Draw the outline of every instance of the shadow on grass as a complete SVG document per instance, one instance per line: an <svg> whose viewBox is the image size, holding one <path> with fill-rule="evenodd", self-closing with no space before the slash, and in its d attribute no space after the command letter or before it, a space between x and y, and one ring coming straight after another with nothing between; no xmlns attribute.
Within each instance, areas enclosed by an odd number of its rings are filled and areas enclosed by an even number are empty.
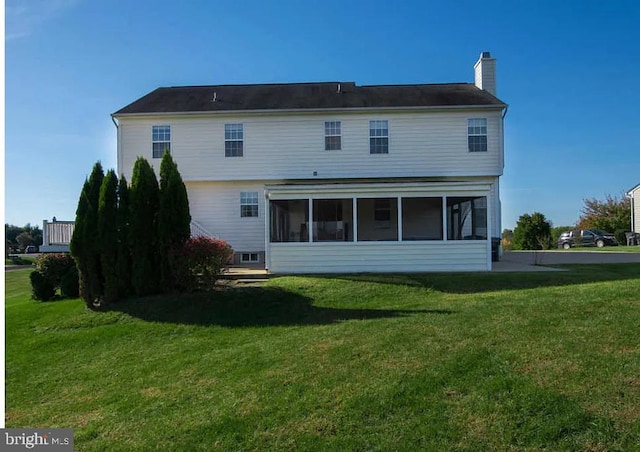
<svg viewBox="0 0 640 452"><path fill-rule="evenodd" d="M419 314L452 314L451 310L385 310L363 309L337 309L314 306L311 298L276 287L245 287L247 288L224 289L207 293L181 294L125 300L111 306L109 310L121 312L146 321L193 325L215 325L227 327L283 326L304 325L325 325L350 320L361 320L389 318Z"/></svg>
<svg viewBox="0 0 640 452"><path fill-rule="evenodd" d="M465 294L509 290L531 289L544 287L565 286L600 282L630 280L640 280L640 263L628 263L626 264L594 264L572 265L556 265L555 267L571 270L564 272L554 272L456 273L373 274L329 275L319 275L320 278L395 285L421 287L447 293Z"/></svg>

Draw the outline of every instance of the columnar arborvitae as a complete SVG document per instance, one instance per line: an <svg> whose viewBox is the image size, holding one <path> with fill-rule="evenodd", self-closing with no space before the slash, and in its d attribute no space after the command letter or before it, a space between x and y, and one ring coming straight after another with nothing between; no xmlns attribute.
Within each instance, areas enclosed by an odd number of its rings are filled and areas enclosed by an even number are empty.
<svg viewBox="0 0 640 452"><path fill-rule="evenodd" d="M159 291L159 265L157 230L157 221L159 202L159 187L154 171L144 158L138 158L134 164L130 194L131 210L129 239L132 261L132 286L136 295L141 296L153 294Z"/></svg>
<svg viewBox="0 0 640 452"><path fill-rule="evenodd" d="M119 299L118 290L117 253L118 232L117 215L118 204L117 195L118 180L114 170L109 170L102 182L99 199L98 216L98 241L101 264L104 280L104 301L108 303L113 303Z"/></svg>
<svg viewBox="0 0 640 452"><path fill-rule="evenodd" d="M78 268L79 278L79 294L90 306L90 299L86 288L87 266L87 253L84 240L85 234L85 218L89 207L88 194L89 188L89 183L86 178L83 187L81 191L76 211L76 215L73 234L70 241L70 252L76 262Z"/></svg>
<svg viewBox="0 0 640 452"><path fill-rule="evenodd" d="M169 152L165 150L160 167L160 201L158 215L158 232L161 272L161 283L164 290L169 291L175 288L174 270L171 257L173 252L181 247L190 236L190 225L191 219L186 188L176 165Z"/></svg>
<svg viewBox="0 0 640 452"><path fill-rule="evenodd" d="M93 308L99 306L103 293L103 281L102 268L100 260L100 250L98 242L98 208L100 192L104 174L101 164L97 162L94 166L92 172L81 193L76 214L76 225L72 239L71 248L72 254L78 264L81 285L80 287L81 295L89 307Z"/></svg>
<svg viewBox="0 0 640 452"><path fill-rule="evenodd" d="M117 191L118 198L117 215L116 221L118 230L116 246L117 258L116 266L118 285L118 293L120 298L125 298L131 294L131 259L129 241L130 205L129 194L129 188L125 177L122 175L119 181Z"/></svg>

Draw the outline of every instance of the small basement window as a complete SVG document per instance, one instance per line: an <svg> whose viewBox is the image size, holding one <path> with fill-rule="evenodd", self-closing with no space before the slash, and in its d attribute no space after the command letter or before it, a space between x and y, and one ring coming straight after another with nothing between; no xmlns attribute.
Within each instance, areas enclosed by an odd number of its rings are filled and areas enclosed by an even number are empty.
<svg viewBox="0 0 640 452"><path fill-rule="evenodd" d="M258 263L259 261L259 254L257 253L242 253L241 256L241 260L240 258L241 263Z"/></svg>

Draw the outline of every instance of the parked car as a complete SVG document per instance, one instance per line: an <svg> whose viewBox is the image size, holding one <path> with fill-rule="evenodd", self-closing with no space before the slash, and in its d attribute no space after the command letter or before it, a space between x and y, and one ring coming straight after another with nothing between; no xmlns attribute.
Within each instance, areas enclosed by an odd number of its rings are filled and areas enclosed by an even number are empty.
<svg viewBox="0 0 640 452"><path fill-rule="evenodd" d="M590 229L586 230L578 230L563 232L557 242L559 248L569 249L577 244L581 246L595 246L601 248L605 246L617 246L618 243L613 233L608 232L596 229Z"/></svg>
<svg viewBox="0 0 640 452"><path fill-rule="evenodd" d="M37 252L37 248L36 246L28 245L30 246L26 246L24 250L24 254L36 253Z"/></svg>

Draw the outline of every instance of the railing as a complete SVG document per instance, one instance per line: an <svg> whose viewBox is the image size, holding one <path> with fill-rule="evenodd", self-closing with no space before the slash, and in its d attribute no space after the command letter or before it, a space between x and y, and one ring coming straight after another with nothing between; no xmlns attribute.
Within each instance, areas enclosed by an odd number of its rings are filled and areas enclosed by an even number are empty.
<svg viewBox="0 0 640 452"><path fill-rule="evenodd" d="M206 230L203 226L196 222L197 221L192 220L190 224L191 236L193 237L197 237L201 236L205 237L209 237L213 238L214 236Z"/></svg>

